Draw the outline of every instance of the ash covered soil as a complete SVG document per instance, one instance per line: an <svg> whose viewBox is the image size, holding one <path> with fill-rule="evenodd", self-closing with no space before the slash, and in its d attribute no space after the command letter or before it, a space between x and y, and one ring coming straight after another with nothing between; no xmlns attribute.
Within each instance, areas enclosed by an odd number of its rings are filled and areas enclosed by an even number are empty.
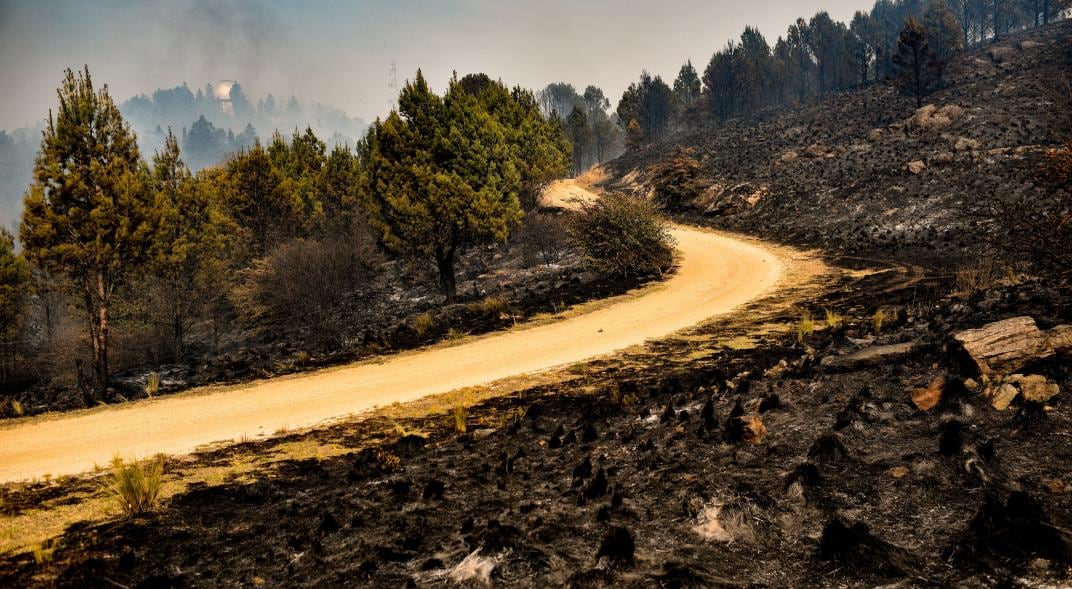
<svg viewBox="0 0 1072 589"><path fill-rule="evenodd" d="M1056 585L1072 582L1070 436L1072 372L1066 359L1051 357L1029 362L1025 370L1057 382L1063 392L1044 404L1015 399L1003 412L969 386L977 374L946 346L957 329L1031 313L1042 329L1071 322L1070 298L1038 283L1008 284L968 299L947 295L948 284L891 271L830 284L837 293L814 303L846 310L844 326L817 331L800 344L794 334L762 328L795 319L792 310L768 311L759 300L739 318L707 325L687 340L666 342L625 358L588 363L565 385L536 387L474 407L466 434L455 433L444 415L403 422L404 436L390 423L373 421L215 451L198 457L203 464L225 464L240 452L257 452L296 437L343 444L353 452L333 459L294 461L245 479L181 493L155 514L68 529L51 562L39 566L28 553L0 559L0 584L10 586L399 586L493 585L603 587L833 586ZM42 485L4 492L6 510L30 510L51 491ZM878 355L866 362L847 361L849 353L908 342L913 350ZM877 335L871 315L876 305L899 312ZM934 406L924 411L913 402L914 391L932 388Z"/></svg>
<svg viewBox="0 0 1072 589"><path fill-rule="evenodd" d="M295 460L214 486L194 485L151 514L68 528L50 561L38 565L30 553L0 555L0 585L18 587L416 586L731 587L1069 586L1072 582L1072 366L1066 352L1026 357L1014 372L1040 378L1060 391L1042 402L1019 392L1003 410L998 377L988 385L956 343L953 335L1014 317L1031 317L1042 331L1072 324L1072 295L1049 280L1010 275L971 295L960 294L950 271L978 241L961 211L967 199L992 191L1036 191L1027 168L1055 139L1049 132L1057 120L1037 80L1069 71L1072 25L1061 23L969 54L948 88L929 98L950 117L927 111L917 120L910 101L878 86L789 112L773 113L755 125L738 123L680 139L697 150L714 185L689 219L795 244L823 246L832 265L857 270L829 280L824 294L795 309L757 300L738 314L699 328L689 337L650 344L645 350L578 366L566 383L537 386L472 407L466 433L458 434L446 414L396 422L377 419L203 453L178 468L220 464L297 439L344 445L350 453L320 460ZM5 514L22 513L92 488L93 480L5 487L0 496ZM608 188L645 191L645 167L661 160L674 144L627 155L612 164ZM798 340L795 330L805 308L821 327ZM841 326L821 328L826 308L845 315ZM906 164L923 161L916 174Z"/></svg>
<svg viewBox="0 0 1072 589"><path fill-rule="evenodd" d="M648 193L649 167L666 158L681 145L703 164L706 189L691 209L719 227L795 244L808 243L830 252L872 252L886 257L969 257L982 241L975 210L990 196L1032 198L1048 189L1038 184L1035 161L1072 131L1068 90L1059 84L1072 72L1072 23L1063 21L1038 30L1013 35L970 51L949 68L946 87L924 98L926 107L917 111L914 99L898 95L895 89L881 84L839 94L799 108L775 110L750 120L735 120L627 154L608 164L612 188Z"/></svg>

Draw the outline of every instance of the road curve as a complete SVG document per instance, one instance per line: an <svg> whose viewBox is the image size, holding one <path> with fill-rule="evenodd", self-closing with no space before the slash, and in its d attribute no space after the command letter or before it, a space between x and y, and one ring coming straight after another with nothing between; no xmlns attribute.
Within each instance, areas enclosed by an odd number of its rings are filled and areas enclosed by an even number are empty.
<svg viewBox="0 0 1072 589"><path fill-rule="evenodd" d="M380 363L368 363L264 380L212 392L194 391L97 410L80 411L22 421L0 429L0 482L83 473L117 455L145 457L157 453L184 454L203 444L275 432L282 427L299 428L358 413L380 406L548 369L611 353L694 325L730 310L774 288L784 266L773 250L704 230L679 226L672 228L678 251L679 269L665 282L636 297L560 321L484 336L453 346L444 346L391 356ZM567 183L562 187L573 196L580 188Z"/></svg>

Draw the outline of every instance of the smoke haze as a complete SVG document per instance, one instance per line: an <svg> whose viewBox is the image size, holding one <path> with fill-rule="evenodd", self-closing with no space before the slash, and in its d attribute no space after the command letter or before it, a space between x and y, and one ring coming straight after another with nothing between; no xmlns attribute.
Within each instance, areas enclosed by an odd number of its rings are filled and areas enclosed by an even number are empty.
<svg viewBox="0 0 1072 589"><path fill-rule="evenodd" d="M773 0L757 3L710 0L589 2L494 0L461 0L372 2L332 0L293 1L159 0L136 2L129 0L1 0L0 21L0 129L32 125L43 119L55 101L55 90L64 68L88 64L98 83L108 83L118 100L187 82L194 88L219 79L238 79L249 96L290 96L330 104L367 120L385 114L396 91L390 87L392 63L396 64L399 83L421 66L432 84L442 89L453 70L463 74L479 71L536 89L554 81L599 85L614 102L643 68L671 79L686 58L702 69L713 52L738 35L747 23L759 27L772 43L794 19L826 8L836 20L848 20L854 11L871 7L867 0Z"/></svg>

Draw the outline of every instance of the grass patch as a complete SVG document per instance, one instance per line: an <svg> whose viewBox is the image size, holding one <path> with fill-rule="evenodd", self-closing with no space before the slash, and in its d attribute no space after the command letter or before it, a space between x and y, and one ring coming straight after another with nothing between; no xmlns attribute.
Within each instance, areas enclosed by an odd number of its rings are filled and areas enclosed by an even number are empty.
<svg viewBox="0 0 1072 589"><path fill-rule="evenodd" d="M452 327L448 331L446 335L446 340L450 342L455 342L459 341L469 334L468 332Z"/></svg>
<svg viewBox="0 0 1072 589"><path fill-rule="evenodd" d="M481 310L486 314L493 315L500 315L504 314L508 311L509 303L508 299L506 297L498 296L489 296L481 301L480 306Z"/></svg>
<svg viewBox="0 0 1072 589"><path fill-rule="evenodd" d="M881 307L876 310L872 317L872 321L875 333L879 335L884 327L898 320L899 315L896 309Z"/></svg>
<svg viewBox="0 0 1072 589"><path fill-rule="evenodd" d="M825 311L825 324L830 329L838 329L845 325L845 316L838 313L831 309L827 308Z"/></svg>
<svg viewBox="0 0 1072 589"><path fill-rule="evenodd" d="M396 455L386 451L379 447L375 452L375 458L377 465L382 472L396 472L401 469L401 459Z"/></svg>
<svg viewBox="0 0 1072 589"><path fill-rule="evenodd" d="M129 516L152 510L156 505L162 485L164 468L164 459L162 455L148 461L148 466L134 459L127 463L117 455L112 462L113 471L106 490L115 500L123 513Z"/></svg>
<svg viewBox="0 0 1072 589"><path fill-rule="evenodd" d="M153 372L148 375L145 387L145 393L148 398L152 398L158 394L160 389L160 378L159 373Z"/></svg>
<svg viewBox="0 0 1072 589"><path fill-rule="evenodd" d="M42 566L51 562L54 558L55 553L59 546L58 540L50 540L35 544L31 548L31 552L35 562L38 566Z"/></svg>
<svg viewBox="0 0 1072 589"><path fill-rule="evenodd" d="M426 312L417 316L414 321L414 329L419 339L425 337L435 325L435 321L431 313Z"/></svg>
<svg viewBox="0 0 1072 589"><path fill-rule="evenodd" d="M459 402L452 407L451 412L455 432L462 434L467 433L467 424L469 413L469 407L467 404Z"/></svg>
<svg viewBox="0 0 1072 589"><path fill-rule="evenodd" d="M982 259L974 263L962 267L955 272L955 285L956 293L963 297L968 298L978 293L985 292L993 288L1006 279L1012 277L1015 281L1015 274L1011 268L1002 265L991 259Z"/></svg>
<svg viewBox="0 0 1072 589"><path fill-rule="evenodd" d="M815 322L810 312L805 309L796 325L796 340L798 344L803 344L807 338L814 333L816 327Z"/></svg>

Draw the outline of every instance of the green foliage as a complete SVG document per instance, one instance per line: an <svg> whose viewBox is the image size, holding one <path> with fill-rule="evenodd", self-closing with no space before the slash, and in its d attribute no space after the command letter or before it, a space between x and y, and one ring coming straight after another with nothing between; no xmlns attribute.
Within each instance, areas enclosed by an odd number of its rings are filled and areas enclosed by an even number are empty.
<svg viewBox="0 0 1072 589"><path fill-rule="evenodd" d="M298 233L301 226L301 216L305 207L299 196L288 190L284 183L285 178L267 151L258 142L251 149L237 153L227 164L226 171L221 178L227 183L222 187L225 191L225 203L232 216L249 235L247 248L249 256L255 258L264 256L272 245ZM273 148L278 148L278 142L273 142Z"/></svg>
<svg viewBox="0 0 1072 589"><path fill-rule="evenodd" d="M590 265L599 272L614 276L631 277L659 274L670 268L673 262L672 240L667 224L649 202L638 198L617 194L608 194L590 203L586 203L572 221L569 230L571 240L584 254Z"/></svg>
<svg viewBox="0 0 1072 589"><path fill-rule="evenodd" d="M585 111L579 108L574 108L564 122L565 132L572 145L573 151L572 157L573 161L573 167L572 171L574 176L578 175L586 169L586 155L590 149L593 139Z"/></svg>
<svg viewBox="0 0 1072 589"><path fill-rule="evenodd" d="M15 335L19 325L20 313L30 291L30 273L28 265L24 259L14 251L14 239L12 234L5 229L0 228L0 342L9 342Z"/></svg>
<svg viewBox="0 0 1072 589"><path fill-rule="evenodd" d="M945 0L929 0L923 16L923 23L928 43L939 63L946 64L959 55L963 48L963 32L960 22ZM941 68L938 72L940 84L942 72Z"/></svg>
<svg viewBox="0 0 1072 589"><path fill-rule="evenodd" d="M537 98L531 91L517 87L511 89L483 74L474 74L463 77L459 84L466 94L474 97L482 108L486 110L501 126L505 139L513 151L514 165L520 177L520 189L518 193L523 209L527 211L534 208L539 196L550 182L563 176L569 171L571 147L557 121L549 120L542 116Z"/></svg>
<svg viewBox="0 0 1072 589"><path fill-rule="evenodd" d="M220 299L228 287L227 281L230 252L239 229L223 209L217 183L209 172L193 176L181 157L177 140L169 128L162 151L154 154L150 185L154 198L154 228L144 271L147 310L168 336L171 345L170 354L175 362L181 361L184 355L186 334L190 326L207 306Z"/></svg>
<svg viewBox="0 0 1072 589"><path fill-rule="evenodd" d="M34 180L26 196L20 235L28 259L40 268L65 275L74 281L85 305L94 357L97 394L103 393L108 385L109 312L115 290L142 260L151 240L153 204L146 187L148 173L137 147L134 134L124 122L106 87L96 92L87 69L77 74L68 69L59 92L59 107L55 117L49 116L34 170Z"/></svg>
<svg viewBox="0 0 1072 589"><path fill-rule="evenodd" d="M153 510L158 500L163 481L164 463L164 456L158 456L146 465L134 459L127 463L117 455L112 462L112 473L106 488L107 492L114 498L122 512L129 516Z"/></svg>
<svg viewBox="0 0 1072 589"><path fill-rule="evenodd" d="M366 160L367 206L374 227L381 233L384 244L395 253L434 259L438 268L440 288L450 302L456 297L455 255L468 246L504 240L523 218L519 196L526 186L543 185L556 170L555 158L546 155L556 149L546 126L538 122L538 110L530 92L509 93L500 83L480 78L453 79L443 98L431 91L419 70L415 80L406 84L399 96L399 109L372 125L361 149Z"/></svg>
<svg viewBox="0 0 1072 589"><path fill-rule="evenodd" d="M639 146L639 141L652 142L661 140L669 133L674 105L673 92L660 76L652 76L645 71L638 82L634 82L625 90L617 108L618 119L626 125L627 141L632 148ZM634 120L637 124L639 133L629 128Z"/></svg>
<svg viewBox="0 0 1072 589"><path fill-rule="evenodd" d="M672 90L675 108L679 113L684 112L700 99L702 88L702 82L696 70L689 59L680 69L677 77L674 82Z"/></svg>

